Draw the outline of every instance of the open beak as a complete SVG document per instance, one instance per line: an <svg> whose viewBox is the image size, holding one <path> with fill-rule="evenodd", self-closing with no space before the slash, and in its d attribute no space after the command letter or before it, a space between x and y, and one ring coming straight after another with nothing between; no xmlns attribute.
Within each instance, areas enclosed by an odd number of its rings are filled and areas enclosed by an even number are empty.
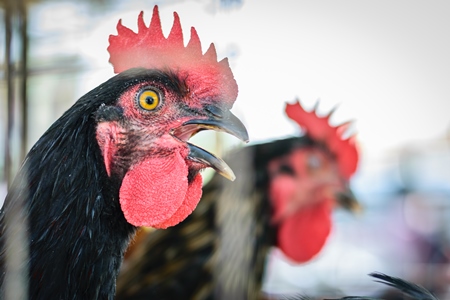
<svg viewBox="0 0 450 300"><path fill-rule="evenodd" d="M249 140L247 131L245 127L239 119L229 111L224 112L216 107L210 107L206 110L210 113L209 119L193 119L186 122L180 126L172 130L171 135L185 142L189 149L188 158L192 160L206 165L214 169L220 174L231 181L235 181L235 176L231 168L220 158L215 156L209 152L186 141L200 131L205 130L213 130L228 133L236 137L245 142Z"/></svg>

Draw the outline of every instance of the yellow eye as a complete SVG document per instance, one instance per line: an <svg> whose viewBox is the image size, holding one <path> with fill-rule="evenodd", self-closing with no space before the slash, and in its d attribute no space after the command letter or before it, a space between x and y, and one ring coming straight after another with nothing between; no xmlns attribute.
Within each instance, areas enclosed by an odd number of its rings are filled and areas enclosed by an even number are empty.
<svg viewBox="0 0 450 300"><path fill-rule="evenodd" d="M138 95L137 99L140 107L148 111L155 110L153 109L157 108L160 102L160 94L156 91L152 89L143 89Z"/></svg>

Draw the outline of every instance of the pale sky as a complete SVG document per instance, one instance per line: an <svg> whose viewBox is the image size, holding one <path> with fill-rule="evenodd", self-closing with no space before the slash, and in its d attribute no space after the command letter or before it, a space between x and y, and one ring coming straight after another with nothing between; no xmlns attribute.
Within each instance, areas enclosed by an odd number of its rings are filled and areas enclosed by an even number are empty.
<svg viewBox="0 0 450 300"><path fill-rule="evenodd" d="M179 13L187 44L190 25L197 29L205 51L210 42L214 42L220 58L234 54L230 60L240 90L238 99L233 110L246 124L253 142L284 136L297 132L298 128L283 115L284 103L299 98L306 108L312 108L315 102L320 99L319 113L326 113L335 106L339 105L331 121L336 124L355 119L352 131L356 132L363 152L363 161L382 158L388 152L405 144L442 137L450 126L450 56L449 19L450 1L287 1L247 0L239 7L222 11L210 6L208 1L175 1L171 4L160 5L160 14L164 31L167 36L173 21L173 10ZM84 84L80 96L110 76L112 71L107 62L107 35L116 34L115 25L119 18L123 18L123 24L131 28L136 28L136 19L140 10L144 10L144 19L149 23L154 2L149 1L133 1L132 5L122 7L120 12L105 17L85 40L80 42L80 49L102 69L86 76L88 90Z"/></svg>

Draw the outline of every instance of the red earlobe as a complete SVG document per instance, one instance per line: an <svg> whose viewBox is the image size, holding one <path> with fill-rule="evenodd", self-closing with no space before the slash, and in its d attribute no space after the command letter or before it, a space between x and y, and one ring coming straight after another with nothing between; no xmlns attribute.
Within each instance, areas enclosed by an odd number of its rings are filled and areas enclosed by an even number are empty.
<svg viewBox="0 0 450 300"><path fill-rule="evenodd" d="M116 124L112 122L100 122L97 127L96 138L103 156L105 166L108 176L111 176L111 170L113 158L116 152L116 147L117 135L118 129Z"/></svg>

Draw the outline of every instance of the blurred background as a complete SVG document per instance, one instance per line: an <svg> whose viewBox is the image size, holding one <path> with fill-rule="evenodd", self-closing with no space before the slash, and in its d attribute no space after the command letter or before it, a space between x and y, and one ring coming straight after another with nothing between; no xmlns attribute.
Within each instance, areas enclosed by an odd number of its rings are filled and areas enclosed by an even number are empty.
<svg viewBox="0 0 450 300"><path fill-rule="evenodd" d="M51 1L2 0L0 10L0 45L0 202L4 199L8 183L17 171L24 155L50 125L81 96L114 75L107 50L109 34L116 34L117 20L122 19L124 25L136 30L136 20L140 11L144 11L144 18L148 24L154 4L159 5L163 29L167 35L172 25L174 10L180 15L186 41L190 26L196 27L205 51L210 42L215 42L219 58L228 57L239 87L239 96L233 110L248 128L252 144L297 133L298 127L284 116L284 104L298 99L311 110L319 99L318 112L325 114L338 105L331 119L333 126L354 119L347 135L356 134L361 154L360 164L351 186L365 210L356 217L343 212L335 213L336 225L325 250L310 263L300 266L290 265L275 248L272 254L263 289L269 292L304 292L312 295L337 288L348 294L357 294L382 288L365 275L375 270L412 280L427 287L443 298L450 297L449 241L450 237L450 27L450 2L443 0L420 1L398 0L361 1L357 0L330 1L256 0L172 0L150 1L131 0ZM233 138L208 132L199 134L195 142L218 153L240 146Z"/></svg>

